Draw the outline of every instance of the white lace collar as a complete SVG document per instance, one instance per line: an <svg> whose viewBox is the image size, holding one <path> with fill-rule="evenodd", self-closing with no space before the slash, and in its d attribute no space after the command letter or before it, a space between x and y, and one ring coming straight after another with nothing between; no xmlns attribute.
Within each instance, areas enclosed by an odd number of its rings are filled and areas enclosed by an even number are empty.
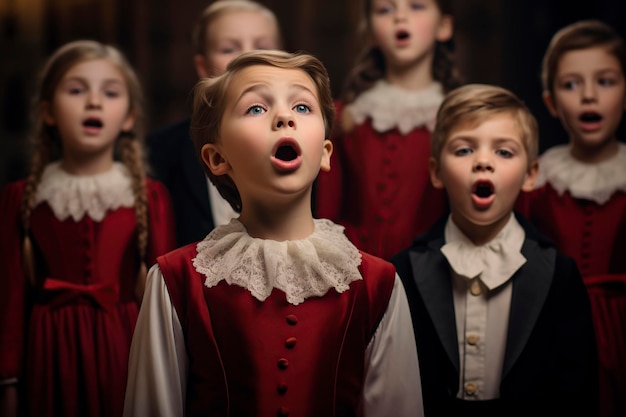
<svg viewBox="0 0 626 417"><path fill-rule="evenodd" d="M379 80L373 87L363 93L353 102L345 107L352 115L356 123L363 123L367 118L371 118L373 128L380 133L396 128L404 135L418 127L425 126L432 132L434 128L438 109L444 97L443 90L440 83L435 82L427 88L419 91L409 91L394 86L383 80Z"/></svg>
<svg viewBox="0 0 626 417"><path fill-rule="evenodd" d="M619 143L617 152L611 159L598 163L585 163L576 159L570 154L570 144L555 146L549 149L539 158L539 173L535 188L539 188L548 182L561 195L567 191L574 197L593 201L600 205L606 203L615 192L620 191L626 192L626 144Z"/></svg>
<svg viewBox="0 0 626 417"><path fill-rule="evenodd" d="M193 261L195 270L206 277L205 285L210 288L224 280L231 285L236 285L249 290L254 297L263 302L275 288L284 292L289 303L298 305L308 298L322 296L332 287L339 293L346 291L352 281L363 279L357 267L361 264L361 254L343 233L344 228L326 219L315 219L315 231L305 239L279 242L251 237L238 219L232 219L228 224L216 227L205 239L197 244L197 254Z"/></svg>
<svg viewBox="0 0 626 417"><path fill-rule="evenodd" d="M43 173L42 178L37 190L35 204L46 201L54 212L55 217L62 221L71 216L74 221L79 221L86 215L96 221L101 221L108 210L114 210L120 207L134 207L134 195L132 191L130 176L127 169L122 163L114 162L113 167L110 171L92 176L80 176L69 174L61 168L59 160L46 166Z"/></svg>

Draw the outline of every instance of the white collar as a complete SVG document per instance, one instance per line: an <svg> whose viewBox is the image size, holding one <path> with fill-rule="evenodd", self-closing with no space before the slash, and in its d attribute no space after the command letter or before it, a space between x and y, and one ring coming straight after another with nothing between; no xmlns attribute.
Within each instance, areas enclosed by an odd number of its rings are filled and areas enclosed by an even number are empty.
<svg viewBox="0 0 626 417"><path fill-rule="evenodd" d="M497 288L508 282L514 273L526 262L526 258L520 253L525 237L525 232L513 215L510 215L510 219L504 227L490 242L480 246L473 244L449 217L445 229L445 239L446 243L441 249L453 270L460 276L470 280L476 277L490 290Z"/></svg>
<svg viewBox="0 0 626 417"><path fill-rule="evenodd" d="M216 227L205 239L197 244L197 254L193 261L195 270L206 277L205 285L210 288L224 280L231 285L236 285L249 290L256 299L263 302L275 288L284 292L289 303L298 305L308 298L322 296L332 287L339 293L346 291L352 281L363 279L358 268L361 262L361 255L357 248L348 240L344 233L344 228L326 219L314 219L315 228L313 233L305 239L282 242L251 237L238 219L233 219L227 224Z"/></svg>
<svg viewBox="0 0 626 417"><path fill-rule="evenodd" d="M437 111L444 97L442 86L437 82L422 90L416 91L405 90L392 85L381 79L375 83L373 87L359 95L355 101L345 107L351 113L356 123L363 123L367 118L371 118L373 128L377 131L383 133L396 127L402 134L406 134L418 127L425 126L432 132L435 125Z"/></svg>
<svg viewBox="0 0 626 417"><path fill-rule="evenodd" d="M608 160L597 163L584 163L574 158L571 154L569 144L555 146L547 150L539 159L539 174L534 188L538 188L548 183L561 195L567 191L575 198L591 200L599 204L605 204L615 192L620 191L626 192L626 145L618 142L618 150L614 156Z"/></svg>
<svg viewBox="0 0 626 417"><path fill-rule="evenodd" d="M46 166L42 174L42 178L37 190L35 201L35 205L46 201L51 208L56 218L62 221L71 216L74 221L79 221L86 215L96 221L101 221L108 210L114 210L120 207L133 207L135 199L132 190L130 175L126 167L121 162L114 162L111 170L97 175L81 176L70 174L62 169L60 161L56 161Z"/></svg>

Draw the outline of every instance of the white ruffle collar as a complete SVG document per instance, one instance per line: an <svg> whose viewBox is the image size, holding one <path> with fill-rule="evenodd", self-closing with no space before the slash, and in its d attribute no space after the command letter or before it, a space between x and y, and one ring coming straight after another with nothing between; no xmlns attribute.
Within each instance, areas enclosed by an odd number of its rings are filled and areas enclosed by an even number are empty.
<svg viewBox="0 0 626 417"><path fill-rule="evenodd" d="M314 219L315 230L307 239L286 241L282 242L251 237L238 219L233 219L227 224L216 227L205 239L197 244L197 254L193 261L195 270L206 277L205 285L210 288L224 280L231 285L236 285L249 290L254 297L263 302L275 288L284 292L289 303L298 305L308 298L322 296L332 287L339 293L346 291L352 281L363 279L357 267L361 264L361 255L357 248L349 241L343 232L344 228L326 219Z"/></svg>
<svg viewBox="0 0 626 417"><path fill-rule="evenodd" d="M555 146L547 150L539 159L539 173L535 188L539 188L548 182L560 195L567 191L575 198L590 200L602 205L607 202L615 192L620 191L626 192L626 144L619 143L617 152L611 159L598 163L585 163L576 159L570 154L570 144Z"/></svg>
<svg viewBox="0 0 626 417"><path fill-rule="evenodd" d="M55 217L62 221L71 216L74 221L80 221L86 214L95 221L101 221L108 210L114 210L120 207L133 207L135 199L132 190L130 175L126 167L121 162L114 162L112 169L107 172L95 175L81 176L70 174L63 170L60 165L60 160L46 166L43 172L41 181L37 190L35 204L47 202L52 209Z"/></svg>
<svg viewBox="0 0 626 417"><path fill-rule="evenodd" d="M345 107L352 115L356 123L363 123L367 118L371 118L373 128L380 133L396 128L404 135L418 127L425 126L432 132L435 125L437 111L444 97L442 86L437 81L425 89L417 91L405 90L394 86L383 80L378 80L373 87L359 95L355 101Z"/></svg>

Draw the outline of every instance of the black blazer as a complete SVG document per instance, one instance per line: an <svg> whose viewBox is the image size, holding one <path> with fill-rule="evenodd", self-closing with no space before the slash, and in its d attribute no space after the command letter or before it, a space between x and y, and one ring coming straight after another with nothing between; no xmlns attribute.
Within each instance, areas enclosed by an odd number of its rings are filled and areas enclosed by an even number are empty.
<svg viewBox="0 0 626 417"><path fill-rule="evenodd" d="M520 415L541 416L546 415L563 416L567 415L596 416L598 408L598 363L595 338L588 295L578 270L573 260L560 253L522 217L516 216L527 235L521 251L528 261L512 277L512 296L505 355L499 399L490 401L467 401L455 399L459 388L459 355L453 298L452 281L449 264L440 250L444 243L445 216L425 234L414 240L412 246L393 257L392 261L404 285L409 302L417 346L426 416L515 416Z"/></svg>
<svg viewBox="0 0 626 417"><path fill-rule="evenodd" d="M185 120L161 129L149 135L147 139L148 159L153 175L166 186L170 194L174 211L177 241L177 245L181 246L204 239L209 232L215 227L212 215L206 177L203 167L190 137L190 120Z"/></svg>

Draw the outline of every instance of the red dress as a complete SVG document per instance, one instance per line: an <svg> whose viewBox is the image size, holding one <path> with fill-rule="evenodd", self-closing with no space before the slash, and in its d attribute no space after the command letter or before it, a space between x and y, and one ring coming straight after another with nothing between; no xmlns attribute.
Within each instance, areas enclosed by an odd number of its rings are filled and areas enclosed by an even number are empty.
<svg viewBox="0 0 626 417"><path fill-rule="evenodd" d="M35 289L26 281L22 265L21 252L23 236L19 210L25 186L24 180L6 185L0 198L0 277L0 380L18 379L21 415L40 416L119 416L122 412L127 373L128 355L139 306L134 293L139 263L134 208L122 207L108 211L100 222L86 215L76 222L70 217L62 221L57 218L49 204L42 202L33 209L31 217L31 238L35 252L38 285ZM147 179L149 238L147 261L149 266L161 255L174 247L174 231L169 197L162 184Z"/></svg>
<svg viewBox="0 0 626 417"><path fill-rule="evenodd" d="M410 245L413 238L427 231L448 209L447 198L443 190L435 189L431 183L429 171L430 145L430 131L423 124L403 134L397 127L379 133L373 126L372 119L368 118L348 133L341 134L333 138L333 149L330 172L320 172L317 182L315 216L321 218L327 218L344 226L348 237L359 249L382 258L387 259ZM337 105L338 120L345 108L340 101Z"/></svg>

